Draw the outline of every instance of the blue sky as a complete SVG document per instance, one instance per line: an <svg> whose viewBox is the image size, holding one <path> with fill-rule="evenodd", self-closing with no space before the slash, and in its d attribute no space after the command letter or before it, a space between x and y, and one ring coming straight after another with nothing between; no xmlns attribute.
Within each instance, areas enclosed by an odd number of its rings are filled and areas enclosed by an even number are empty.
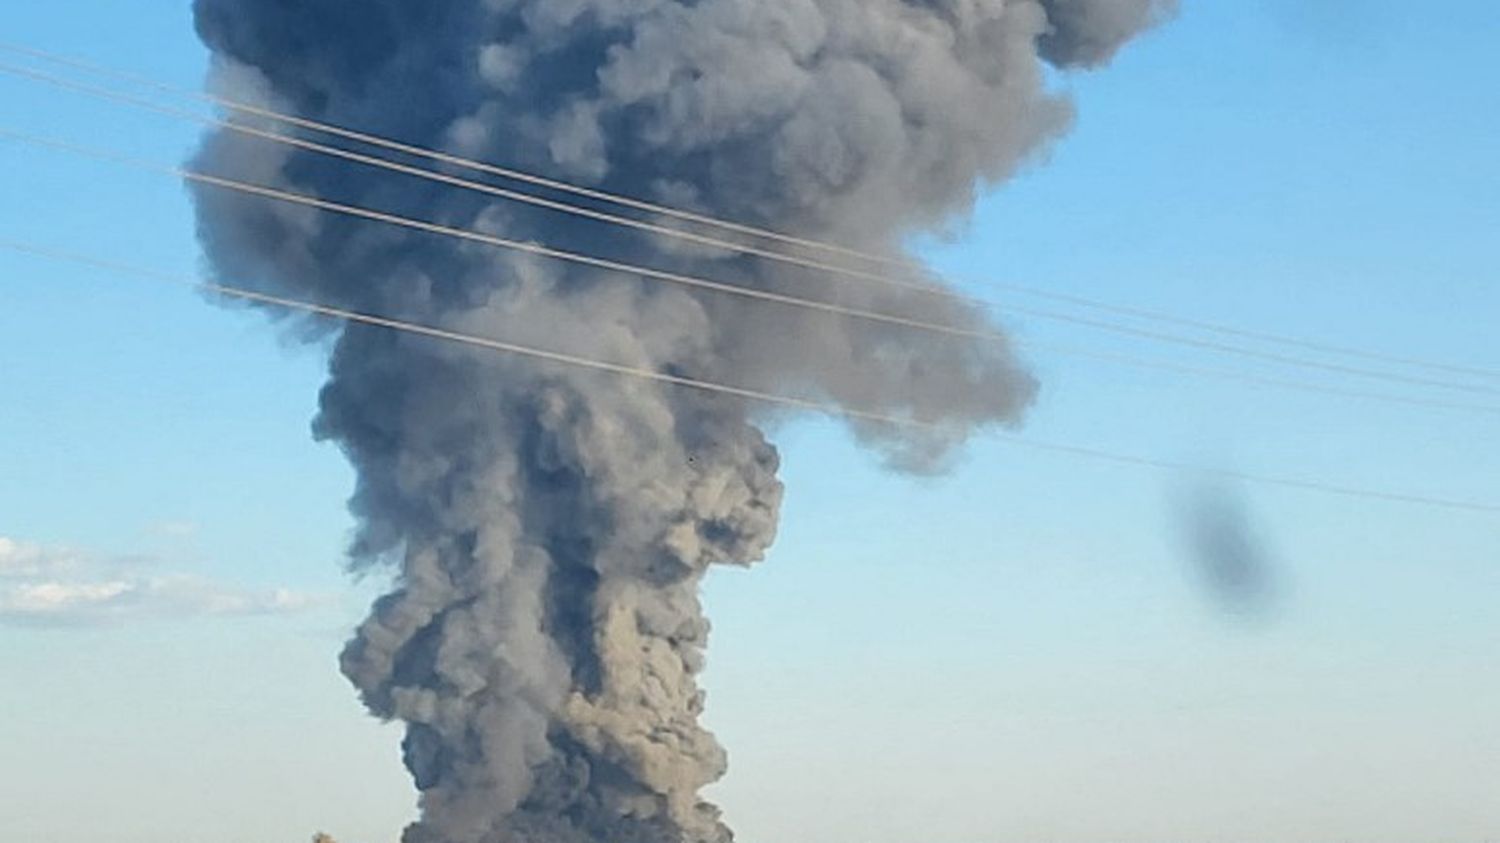
<svg viewBox="0 0 1500 843"><path fill-rule="evenodd" d="M1181 478L979 441L945 478L889 476L827 421L805 420L778 430L789 491L781 540L763 566L713 576L709 721L732 752L732 774L712 792L748 843L993 843L1029 840L1479 840L1500 834L1499 522L1495 517L1246 485L1237 489L1275 571L1276 604L1253 622L1226 616L1198 585L1182 541ZM44 625L8 609L1 617L0 839L43 843L301 840L320 826L353 843L394 841L413 804L391 731L367 721L333 663L343 636L380 583L352 583L339 569L351 476L338 453L307 436L321 365L318 350L286 344L256 316L213 307L194 294L0 252L0 538L0 574L45 566L49 577L134 589L129 609ZM1099 74L1057 79L1079 102L1076 130L925 253L956 277L1005 281L1346 345L1500 370L1499 313L1500 89L1490 43L1500 16L1489 3L1188 3L1184 13ZM1389 405L1124 368L1038 351L1029 354L1045 385L1029 436L1154 457L1445 497L1500 500L1496 415ZM170 180L1 143L0 237L68 246L189 273L198 260L184 190ZM204 63L184 4L77 1L64 5L21 2L0 11L3 36L184 84L197 85ZM0 124L176 161L194 144L193 127L66 97L0 77ZM1008 315L1021 339L1269 374L1270 367Z"/></svg>

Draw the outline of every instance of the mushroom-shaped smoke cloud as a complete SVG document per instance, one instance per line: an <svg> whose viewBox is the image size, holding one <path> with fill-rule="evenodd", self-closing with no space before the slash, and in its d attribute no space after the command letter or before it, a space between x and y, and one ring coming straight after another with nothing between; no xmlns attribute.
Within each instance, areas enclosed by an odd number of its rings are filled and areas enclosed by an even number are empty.
<svg viewBox="0 0 1500 843"><path fill-rule="evenodd" d="M735 401L509 358L353 324L338 330L314 431L342 447L357 469L355 564L393 564L397 580L343 652L342 667L374 714L406 723L405 757L422 799L406 843L711 843L731 836L699 791L725 773L725 752L698 721L705 700L697 685L708 629L696 592L710 565L755 563L773 540L781 494L777 453L761 432L766 411ZM903 235L967 210L980 186L1000 180L1070 124L1069 102L1046 89L1044 64L1094 66L1167 9L1164 0L195 0L198 27L232 93L315 118L707 213L896 257ZM898 467L925 471L981 426L1017 423L1037 388L1004 344L916 333L888 325L655 285L637 277L553 264L409 231L327 217L199 188L196 197L203 246L221 274L270 291L742 387L786 392L932 423L921 436L862 424L853 431ZM328 198L758 287L961 326L982 327L983 315L959 301L844 283L761 259L691 248L289 151L220 132L204 142L201 167Z"/></svg>

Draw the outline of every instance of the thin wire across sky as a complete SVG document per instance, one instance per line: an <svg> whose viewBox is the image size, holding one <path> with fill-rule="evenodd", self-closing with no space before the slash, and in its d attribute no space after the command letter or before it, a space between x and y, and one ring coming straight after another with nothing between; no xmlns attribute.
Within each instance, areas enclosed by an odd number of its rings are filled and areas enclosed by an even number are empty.
<svg viewBox="0 0 1500 843"><path fill-rule="evenodd" d="M251 290L212 280L186 278L74 251L0 239L0 249L68 262L285 309L452 342L546 362L571 366L718 395L858 421L925 430L944 431L944 425L898 415L861 409L693 378L428 325ZM1207 469L1189 464L1048 441L1006 433L996 433L1004 441L1035 450L1160 471L1205 474L1245 482L1341 496L1488 514L1500 514L1499 504L1376 490L1297 478L1220 469Z"/></svg>
<svg viewBox="0 0 1500 843"><path fill-rule="evenodd" d="M0 42L0 50L214 105L226 109L400 153L669 218L782 243L852 257L899 269L919 279L926 271L907 260L743 224L489 163L223 97L173 86L139 75L26 46ZM555 210L853 278L915 289L928 294L957 298L987 306L993 304L946 288L807 258L610 213L396 163L235 123L201 116L25 68L10 66L0 69L60 87L284 143L442 181ZM1500 371L1371 351L1236 327L1021 285L987 281L988 286L1110 313L1301 349L1499 380ZM1109 324L1008 305L1010 310L1045 319L1061 319L1110 331ZM1174 341L1154 333L1136 330L1136 336ZM1360 370L1345 369L1346 373L1360 374Z"/></svg>
<svg viewBox="0 0 1500 843"><path fill-rule="evenodd" d="M513 189L232 120L211 117L28 68L0 63L0 73L347 161L604 223L797 266L839 280L886 285L991 307L995 304L921 280L920 269L907 261L716 218L503 167L230 100L184 90L130 74L24 47L0 43L0 51L25 55L208 102L233 111L393 152L655 215L658 219L646 220ZM844 305L659 269L338 202L295 192L1 129L2 137L162 173L220 189L363 220L540 256L630 277L673 284L901 328L1010 344L1013 339L999 331L948 324ZM387 317L263 293L212 280L184 279L63 249L0 241L0 248L196 287L213 293L290 310L470 345L541 361L589 368L610 374L872 423L921 428L942 427L917 419L707 381ZM1090 317L1007 305L1007 311L1069 323L1130 337L1330 373L1482 395L1500 395L1500 388L1285 354ZM1469 377L1498 378L1500 373L1476 367L1426 361L1221 325L1074 296L1000 285L1086 308L1262 342ZM1061 353L1186 374L1421 406L1499 413L1498 407L1378 393L1091 351L1053 349ZM1249 482L1349 496L1490 513L1500 512L1500 505L1344 486L1327 482L1223 470L1208 473ZM1003 434L1006 440L1035 449L1160 470L1205 472L1203 468L1179 463ZM888 266L887 272L874 272L782 250L791 246ZM664 224L663 218L780 244L772 248ZM899 269L907 278L886 273Z"/></svg>
<svg viewBox="0 0 1500 843"><path fill-rule="evenodd" d="M200 172L181 167L152 162L114 152L0 128L0 138L12 140L183 179L252 196L309 207L319 211L401 227L433 235L450 237L617 273L621 277L637 277L884 324L978 340L1012 344L1012 337L996 330L967 328L778 293L693 275L671 272L437 223ZM1102 352L1027 343L1030 347L1117 364L1302 391L1407 405L1493 414L1500 413L1500 407L1370 392ZM1352 374L1399 383L1460 391L1483 395L1500 395L1500 389L1344 366L1263 353L1184 338L1171 338L1181 344L1343 374ZM1123 327L1116 329L1131 335L1142 333Z"/></svg>

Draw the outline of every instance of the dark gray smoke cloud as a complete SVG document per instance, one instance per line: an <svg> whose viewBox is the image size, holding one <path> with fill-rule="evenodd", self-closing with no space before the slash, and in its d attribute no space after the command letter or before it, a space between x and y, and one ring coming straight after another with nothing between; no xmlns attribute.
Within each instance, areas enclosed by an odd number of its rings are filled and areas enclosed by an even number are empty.
<svg viewBox="0 0 1500 843"><path fill-rule="evenodd" d="M774 539L780 495L776 452L762 434L767 408L352 325L338 330L314 431L341 446L357 468L355 565L393 564L398 580L345 649L341 665L375 715L406 723L405 759L421 792L422 819L406 831L407 843L709 843L731 837L699 790L725 773L725 752L698 721L705 700L696 683L708 632L697 590L710 565L755 563ZM904 234L968 210L979 186L1002 179L1070 123L1070 104L1044 89L1044 65L1095 65L1164 10L1165 2L1113 0L195 0L198 30L215 55L221 87L304 115L743 221L895 255ZM901 469L929 470L980 427L1017 423L1037 389L1007 348L682 289L202 189L196 191L202 241L215 270L237 281L317 301L750 388L779 391L936 423L933 434L854 424L855 433ZM203 144L201 168L391 211L804 296L966 326L982 326L983 315L957 302L844 284L773 263L683 246L218 133Z"/></svg>

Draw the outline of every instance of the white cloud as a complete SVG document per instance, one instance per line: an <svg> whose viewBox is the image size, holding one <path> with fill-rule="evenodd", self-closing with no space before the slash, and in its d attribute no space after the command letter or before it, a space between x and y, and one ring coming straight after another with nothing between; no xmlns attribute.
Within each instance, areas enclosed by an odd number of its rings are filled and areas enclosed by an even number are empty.
<svg viewBox="0 0 1500 843"><path fill-rule="evenodd" d="M83 606L95 606L117 600L131 591L132 586L124 582L77 583L72 584L57 582L23 583L0 594L0 613L8 612L38 614L60 612Z"/></svg>
<svg viewBox="0 0 1500 843"><path fill-rule="evenodd" d="M77 566L80 557L76 552L63 548L49 548L0 536L0 579L11 579L44 576L66 571Z"/></svg>
<svg viewBox="0 0 1500 843"><path fill-rule="evenodd" d="M144 576L131 569L157 567L141 564L142 560L104 562L73 551L26 543L0 536L0 623L65 626L116 623L136 620L292 614L315 607L323 602L318 597L286 589L257 591L194 576Z"/></svg>

